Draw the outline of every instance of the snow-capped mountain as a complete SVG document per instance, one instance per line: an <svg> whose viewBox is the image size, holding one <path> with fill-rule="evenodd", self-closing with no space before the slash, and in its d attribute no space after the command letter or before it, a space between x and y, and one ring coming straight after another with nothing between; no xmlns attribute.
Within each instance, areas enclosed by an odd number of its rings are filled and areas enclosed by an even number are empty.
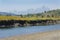
<svg viewBox="0 0 60 40"><path fill-rule="evenodd" d="M24 11L25 10L19 11L15 10L17 11L7 12L0 12L0 15L18 15L23 14L21 15L30 14L40 13L44 11L49 11L51 9L47 7L42 7L40 8L32 9L28 9Z"/></svg>
<svg viewBox="0 0 60 40"><path fill-rule="evenodd" d="M27 13L31 14L36 13L40 13L44 11L49 11L51 9L47 7L42 7L40 8L32 9L28 9L24 11L25 10L16 12L19 14L29 14Z"/></svg>

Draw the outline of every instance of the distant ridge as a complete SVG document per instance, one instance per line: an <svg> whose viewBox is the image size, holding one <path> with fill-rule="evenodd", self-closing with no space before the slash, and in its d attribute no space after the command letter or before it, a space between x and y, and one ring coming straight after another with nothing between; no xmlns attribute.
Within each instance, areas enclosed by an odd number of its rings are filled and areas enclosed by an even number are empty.
<svg viewBox="0 0 60 40"><path fill-rule="evenodd" d="M0 15L12 15L10 16L15 15L17 14L6 12L0 12Z"/></svg>
<svg viewBox="0 0 60 40"><path fill-rule="evenodd" d="M21 15L26 14L31 14L40 13L45 11L49 11L51 9L49 8L44 6L39 8L33 9L33 8L25 10L15 12L17 11L13 12L15 13L16 12L18 14L23 14Z"/></svg>

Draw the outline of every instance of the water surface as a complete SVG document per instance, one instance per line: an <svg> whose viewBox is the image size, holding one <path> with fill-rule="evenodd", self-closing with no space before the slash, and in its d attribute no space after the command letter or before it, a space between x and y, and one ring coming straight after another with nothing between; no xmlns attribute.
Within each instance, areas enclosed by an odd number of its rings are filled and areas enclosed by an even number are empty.
<svg viewBox="0 0 60 40"><path fill-rule="evenodd" d="M43 32L53 30L60 30L60 25L58 23L57 25L53 25L41 26L33 26L21 27L16 28L4 29L0 29L0 38L8 37L11 36L18 35L29 34L37 32Z"/></svg>

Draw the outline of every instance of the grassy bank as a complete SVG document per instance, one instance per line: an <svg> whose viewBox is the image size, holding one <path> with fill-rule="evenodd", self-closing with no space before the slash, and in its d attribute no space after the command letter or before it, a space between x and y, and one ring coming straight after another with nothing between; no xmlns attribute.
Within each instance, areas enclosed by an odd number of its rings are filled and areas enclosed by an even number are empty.
<svg viewBox="0 0 60 40"><path fill-rule="evenodd" d="M0 20L8 20L6 21L11 20L28 20L26 21L33 20L60 20L60 17L42 17L44 18L40 17L34 17L36 16L30 17L26 17L14 16L0 16Z"/></svg>

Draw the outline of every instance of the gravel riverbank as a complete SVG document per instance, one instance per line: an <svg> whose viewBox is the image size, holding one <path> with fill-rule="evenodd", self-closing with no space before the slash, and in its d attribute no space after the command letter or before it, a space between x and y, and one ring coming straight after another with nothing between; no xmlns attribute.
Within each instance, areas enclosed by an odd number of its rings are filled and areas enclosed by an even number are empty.
<svg viewBox="0 0 60 40"><path fill-rule="evenodd" d="M1 37L0 40L60 40L60 30L54 30L56 31L51 31L39 33L35 33L26 35L18 36L20 35L16 36L5 38L2 39Z"/></svg>

